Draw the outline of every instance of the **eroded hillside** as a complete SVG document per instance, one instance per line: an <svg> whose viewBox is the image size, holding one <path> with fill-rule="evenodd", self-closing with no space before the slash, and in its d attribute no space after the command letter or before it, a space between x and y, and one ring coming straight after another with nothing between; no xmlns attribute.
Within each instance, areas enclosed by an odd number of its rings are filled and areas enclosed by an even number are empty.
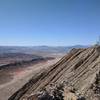
<svg viewBox="0 0 100 100"><path fill-rule="evenodd" d="M9 100L100 100L100 46L95 46L93 47L92 47L84 49L73 49L57 63L49 67L48 70L41 71L41 72L36 75L26 84L18 91L11 97L10 96ZM68 99L69 98L71 99Z"/></svg>

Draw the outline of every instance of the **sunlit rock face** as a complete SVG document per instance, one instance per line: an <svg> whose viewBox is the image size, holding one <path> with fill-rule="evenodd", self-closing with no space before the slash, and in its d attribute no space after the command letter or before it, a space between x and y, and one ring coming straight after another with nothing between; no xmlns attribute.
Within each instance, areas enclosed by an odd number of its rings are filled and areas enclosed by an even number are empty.
<svg viewBox="0 0 100 100"><path fill-rule="evenodd" d="M100 94L99 90L100 84L99 85L100 77L99 79L100 67L100 46L93 46L93 47L82 49L73 49L59 61L55 64L49 67L46 71L42 71L31 79L27 84L12 96L9 100L47 100L68 100L65 98L71 97L71 100L100 100ZM53 93L51 89L49 88L53 86L50 84L54 84L55 86L53 89ZM34 97L37 99L29 99L32 95L36 95ZM64 83L62 87L63 88L56 88L63 83ZM40 93L40 94L37 93L41 92ZM42 96L41 94L42 91ZM61 99L58 99L59 98Z"/></svg>

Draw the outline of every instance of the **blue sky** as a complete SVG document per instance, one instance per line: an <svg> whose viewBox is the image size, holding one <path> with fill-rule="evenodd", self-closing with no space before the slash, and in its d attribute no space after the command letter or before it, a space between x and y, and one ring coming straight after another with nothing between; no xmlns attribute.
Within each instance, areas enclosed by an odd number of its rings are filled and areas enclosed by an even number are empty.
<svg viewBox="0 0 100 100"><path fill-rule="evenodd" d="M75 45L80 44L84 45L93 44L97 42L99 35L100 37L100 0L0 0L0 45L11 45L28 46L41 45L60 46Z"/></svg>

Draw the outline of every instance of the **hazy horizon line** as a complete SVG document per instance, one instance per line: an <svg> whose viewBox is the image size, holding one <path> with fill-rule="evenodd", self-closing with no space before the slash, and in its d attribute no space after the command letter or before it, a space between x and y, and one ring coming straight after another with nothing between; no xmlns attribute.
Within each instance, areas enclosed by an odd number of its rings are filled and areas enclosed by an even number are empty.
<svg viewBox="0 0 100 100"><path fill-rule="evenodd" d="M0 45L0 46L11 47L9 46L14 47L62 47L75 46L85 46L96 45L94 44L86 44L88 45L80 44L77 44L73 45Z"/></svg>

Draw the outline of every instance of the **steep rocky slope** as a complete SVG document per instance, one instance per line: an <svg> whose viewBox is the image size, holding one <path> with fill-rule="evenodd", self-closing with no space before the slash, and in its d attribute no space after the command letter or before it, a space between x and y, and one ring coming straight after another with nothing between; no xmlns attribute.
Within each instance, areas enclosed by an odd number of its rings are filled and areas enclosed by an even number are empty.
<svg viewBox="0 0 100 100"><path fill-rule="evenodd" d="M73 49L65 56L58 62L54 65L50 66L48 70L44 71L42 71L36 75L25 85L11 97L10 96L9 100L100 100L100 46L96 46L92 47L84 49ZM70 99L67 98L69 97Z"/></svg>

